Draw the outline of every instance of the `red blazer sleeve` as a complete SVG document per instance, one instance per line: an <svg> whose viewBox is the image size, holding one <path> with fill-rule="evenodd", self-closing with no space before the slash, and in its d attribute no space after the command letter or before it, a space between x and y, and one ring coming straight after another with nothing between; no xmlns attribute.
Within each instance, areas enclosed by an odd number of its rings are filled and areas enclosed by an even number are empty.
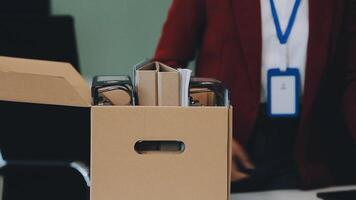
<svg viewBox="0 0 356 200"><path fill-rule="evenodd" d="M347 40L346 43L346 73L345 75L346 87L344 99L344 105L346 116L347 124L350 131L356 144L356 3L351 3L347 9L346 18L346 28L345 26Z"/></svg>
<svg viewBox="0 0 356 200"><path fill-rule="evenodd" d="M194 59L196 50L199 45L202 33L204 27L205 9L205 5L204 0L173 0L173 2L168 13L168 17L163 27L162 34L153 59L159 61L163 62L171 66L176 67L186 67L189 62Z"/></svg>

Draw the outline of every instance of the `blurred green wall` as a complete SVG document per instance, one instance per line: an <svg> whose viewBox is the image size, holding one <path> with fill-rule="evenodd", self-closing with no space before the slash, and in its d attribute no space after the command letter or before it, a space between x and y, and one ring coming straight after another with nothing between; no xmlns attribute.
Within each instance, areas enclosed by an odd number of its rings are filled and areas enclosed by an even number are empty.
<svg viewBox="0 0 356 200"><path fill-rule="evenodd" d="M52 0L52 14L57 15L67 14L73 16L75 21L77 40L79 51L81 69L84 76L100 75L107 74L127 74L131 75L131 66L145 58L152 57L159 38L162 26L166 17L171 0Z"/></svg>

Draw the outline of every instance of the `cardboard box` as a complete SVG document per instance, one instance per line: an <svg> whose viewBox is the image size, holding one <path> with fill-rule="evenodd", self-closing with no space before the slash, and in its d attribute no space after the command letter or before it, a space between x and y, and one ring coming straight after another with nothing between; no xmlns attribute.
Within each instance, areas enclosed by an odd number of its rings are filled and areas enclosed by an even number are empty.
<svg viewBox="0 0 356 200"><path fill-rule="evenodd" d="M180 106L180 82L179 73L177 70L158 62L151 62L138 69L136 73L136 80L138 97L140 106Z"/></svg>
<svg viewBox="0 0 356 200"><path fill-rule="evenodd" d="M4 57L0 57L0 99L5 101L26 102L47 104L56 105L87 107L91 106L91 98L90 89L88 85L85 81L75 70L69 63L56 62Z"/></svg>
<svg viewBox="0 0 356 200"><path fill-rule="evenodd" d="M4 57L0 57L0 109L1 113L0 118L1 125L0 144L1 152L5 160L20 160L65 161L70 162L75 161L79 161L89 165L90 157L90 107L81 107L90 105L90 91L87 91L88 85L74 69L69 64L52 62L30 60Z"/></svg>
<svg viewBox="0 0 356 200"><path fill-rule="evenodd" d="M139 97L139 105L146 106L155 106L158 104L157 95L158 97L157 80L157 68L156 64L152 63L151 63L144 66L136 71L136 77L135 77L137 88L137 94Z"/></svg>
<svg viewBox="0 0 356 200"><path fill-rule="evenodd" d="M198 108L164 107L92 107L92 200L102 199L111 200L117 199L138 200L142 199L154 200L158 199L187 200L207 200L228 199L229 189L229 141L231 140L229 132L229 109L224 107L216 108L210 107ZM140 154L134 150L135 144L140 141L182 141L185 145L185 150L181 153L158 152L153 154Z"/></svg>
<svg viewBox="0 0 356 200"><path fill-rule="evenodd" d="M229 200L230 186L230 178L232 118L232 108L226 107L166 107L94 106L90 105L89 87L75 70L71 70L69 64L0 57L0 100L46 104L67 105L87 108L91 109L91 200L112 200L116 199L137 200L155 200L160 199L183 200ZM147 142L160 141L179 142L184 144L183 150L178 152L166 151L156 151L152 153L139 153L135 146L142 141ZM8 87L3 86L5 83Z"/></svg>

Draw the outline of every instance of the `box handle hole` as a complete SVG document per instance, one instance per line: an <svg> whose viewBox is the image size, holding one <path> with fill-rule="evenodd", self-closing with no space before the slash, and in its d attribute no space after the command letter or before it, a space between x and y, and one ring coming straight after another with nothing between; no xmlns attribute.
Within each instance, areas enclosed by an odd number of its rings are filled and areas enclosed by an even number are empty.
<svg viewBox="0 0 356 200"><path fill-rule="evenodd" d="M141 140L141 141L136 142L134 147L136 152L139 154L156 153L175 153L180 154L184 152L185 150L185 144L181 141L145 141Z"/></svg>

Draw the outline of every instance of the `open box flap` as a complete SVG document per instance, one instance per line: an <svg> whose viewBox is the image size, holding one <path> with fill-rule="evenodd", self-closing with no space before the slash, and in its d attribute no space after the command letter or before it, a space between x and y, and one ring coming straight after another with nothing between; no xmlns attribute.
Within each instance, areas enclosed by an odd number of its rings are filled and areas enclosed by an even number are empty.
<svg viewBox="0 0 356 200"><path fill-rule="evenodd" d="M21 102L46 104L71 106L90 107L91 103L90 87L75 69L68 63L27 59L6 57L0 56L0 100Z"/></svg>

